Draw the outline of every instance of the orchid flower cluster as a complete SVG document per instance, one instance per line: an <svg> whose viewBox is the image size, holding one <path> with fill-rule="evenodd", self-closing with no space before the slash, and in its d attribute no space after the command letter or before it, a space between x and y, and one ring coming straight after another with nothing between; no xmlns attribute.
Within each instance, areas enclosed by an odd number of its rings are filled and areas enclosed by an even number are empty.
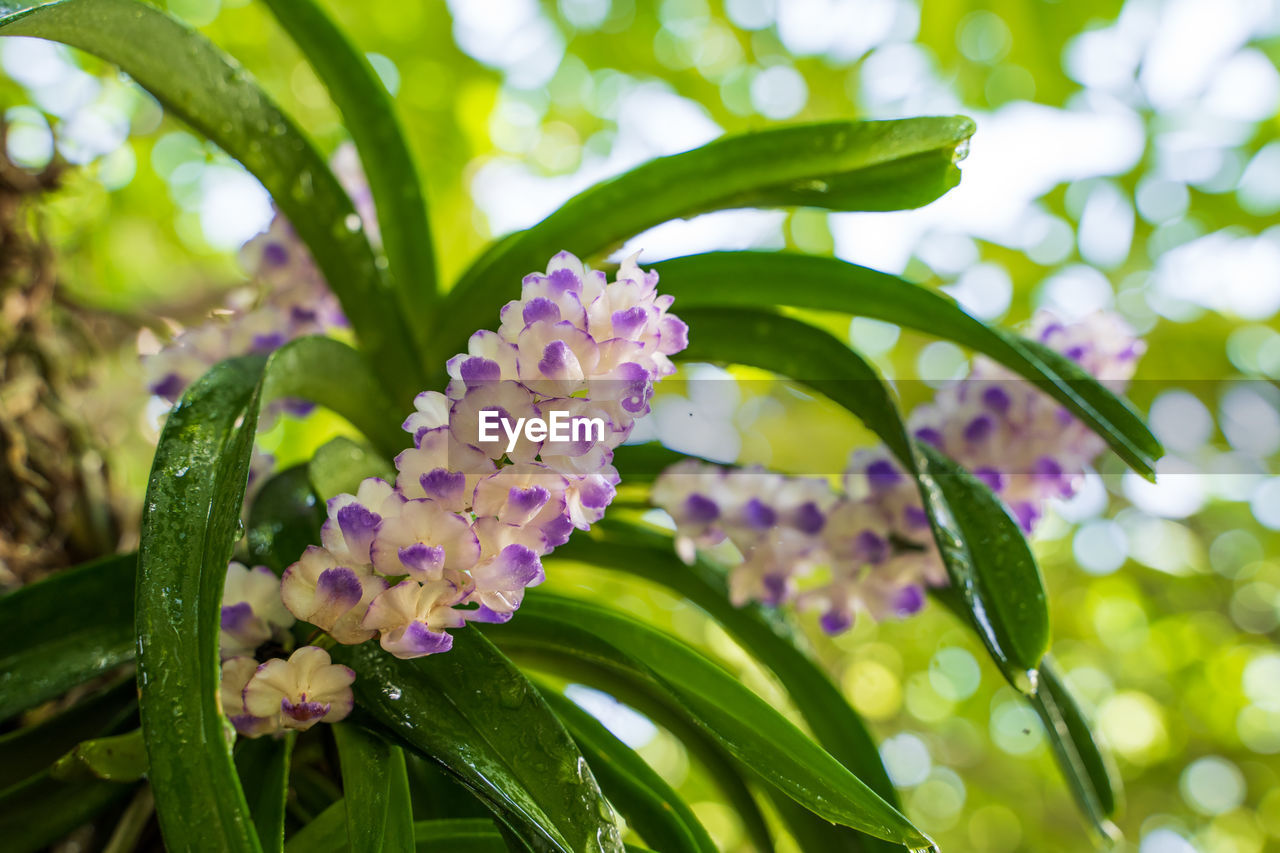
<svg viewBox="0 0 1280 853"><path fill-rule="evenodd" d="M802 609L819 611L823 631L836 635L851 627L859 611L879 620L912 615L923 606L925 588L948 583L915 482L884 447L854 451L837 491L821 478L788 477L758 468L729 469L689 459L666 470L653 486L652 498L676 523L678 551L689 562L697 550L728 540L743 557L730 574L730 595L737 606L753 600L775 607L790 601ZM933 401L917 408L907 422L916 439L930 443L980 478L998 495L1026 534L1034 530L1051 498L1068 498L1078 490L1089 465L1105 448L1103 441L1051 398L991 360L977 356L969 376L940 388ZM1031 336L1071 359L1098 379L1121 387L1132 375L1144 347L1124 322L1113 315L1100 313L1068 326L1041 312L1033 321Z"/></svg>
<svg viewBox="0 0 1280 853"><path fill-rule="evenodd" d="M143 368L149 391L169 403L175 403L186 389L217 362L233 356L269 353L289 341L302 336L329 334L348 325L342 310L307 249L288 221L278 211L266 231L251 239L241 250L240 261L253 283L232 293L224 306L205 323L185 329L157 352L143 356ZM347 144L337 149L332 162L334 172L352 200L361 224L376 245L378 233L371 195L353 145ZM310 405L300 400L281 400L262 416L267 419L281 411L302 415L310 411Z"/></svg>
<svg viewBox="0 0 1280 853"><path fill-rule="evenodd" d="M349 715L354 701L351 686L356 674L347 667L333 664L327 650L314 646L301 646L286 657L272 656L260 662L256 654L265 649L283 654L290 641L289 629L296 620L280 600L280 580L266 565L250 569L235 561L228 565L222 600L219 640L221 663L220 707L238 733L252 738L289 729L305 731L319 721L335 723Z"/></svg>
<svg viewBox="0 0 1280 853"><path fill-rule="evenodd" d="M330 499L319 546L312 546L284 573L279 594L291 614L323 629L341 644L356 644L378 635L382 647L399 658L413 658L449 650L453 641L448 631L469 621L506 622L520 605L526 589L544 580L541 558L602 517L620 479L611 463L613 451L630 433L636 419L648 413L654 382L675 371L669 357L687 346L687 326L668 311L673 298L656 293L657 273L640 271L632 257L623 263L614 282L564 251L552 259L546 273L526 276L521 297L502 308L500 330L475 332L466 352L448 360L448 391L420 393L404 427L415 443L396 458L396 483L372 477L355 492ZM509 424L561 418L574 426L567 441L509 430ZM486 442L482 425L492 417L508 426L508 437ZM583 421L600 423L598 431L576 429Z"/></svg>

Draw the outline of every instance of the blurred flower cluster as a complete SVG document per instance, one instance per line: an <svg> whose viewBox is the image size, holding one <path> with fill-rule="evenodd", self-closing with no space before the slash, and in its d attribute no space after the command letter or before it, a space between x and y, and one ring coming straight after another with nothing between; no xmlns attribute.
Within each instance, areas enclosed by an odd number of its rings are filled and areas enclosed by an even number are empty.
<svg viewBox="0 0 1280 853"><path fill-rule="evenodd" d="M252 283L231 293L226 304L204 323L184 329L157 352L143 356L143 368L149 391L167 402L175 403L192 383L219 361L235 356L269 353L289 341L307 335L325 335L348 325L340 306L308 251L288 221L278 211L266 231L254 237L241 249L240 260ZM340 146L332 159L333 170L355 206L362 225L376 245L378 232L371 194L353 145ZM283 399L262 413L267 420L282 410L304 415L311 407L303 401Z"/></svg>
<svg viewBox="0 0 1280 853"><path fill-rule="evenodd" d="M837 492L822 478L789 477L759 468L730 469L688 459L671 467L655 482L652 501L674 519L681 556L690 562L696 550L728 540L743 557L730 576L730 595L738 606L752 599L773 606L792 601L803 609L820 611L823 630L834 635L850 628L859 611L878 619L909 616L923 607L925 587L946 585L947 579L916 484L885 447L854 451ZM931 444L975 474L998 495L1025 532L1032 533L1051 498L1068 498L1077 491L1092 461L1105 449L1105 443L1053 399L988 358L976 357L968 377L943 385L932 401L917 408L907 420L915 439ZM1131 376L1143 345L1117 316L1100 313L1068 326L1041 312L1033 322L1031 336L1118 390Z"/></svg>
<svg viewBox="0 0 1280 853"><path fill-rule="evenodd" d="M370 477L356 491L330 499L320 546L312 546L284 574L281 591L285 606L298 618L319 626L340 643L360 643L379 634L382 647L398 657L412 658L449 650L453 641L447 630L472 621L505 622L521 604L525 589L544 580L541 557L599 519L614 496L619 477L611 463L613 449L629 435L636 418L647 415L655 381L675 370L668 357L686 347L687 327L667 310L673 300L656 292L657 274L640 271L633 259L624 262L613 283L566 252L553 257L546 273L526 276L521 299L505 305L499 332L479 331L470 339L468 352L450 359L448 393L423 392L403 427L414 437L414 446L396 457L396 484ZM487 412L509 421L549 418L560 412L569 423L595 419L606 425L601 435L581 430L570 440L513 438L510 444L480 441L480 423Z"/></svg>

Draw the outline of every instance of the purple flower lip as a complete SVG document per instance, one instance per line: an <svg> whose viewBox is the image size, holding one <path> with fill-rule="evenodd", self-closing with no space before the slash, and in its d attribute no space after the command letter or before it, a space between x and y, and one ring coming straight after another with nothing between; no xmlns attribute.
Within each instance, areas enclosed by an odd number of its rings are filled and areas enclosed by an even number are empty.
<svg viewBox="0 0 1280 853"><path fill-rule="evenodd" d="M316 596L324 608L336 614L345 613L357 604L363 596L363 586L353 570L343 567L336 567L323 571L317 579Z"/></svg>
<svg viewBox="0 0 1280 853"><path fill-rule="evenodd" d="M419 476L420 484L428 497L444 500L460 495L465 488L466 478L464 473L450 471L444 468L438 468Z"/></svg>
<svg viewBox="0 0 1280 853"><path fill-rule="evenodd" d="M501 369L498 363L489 359L477 356L473 356L463 360L459 366L459 374L468 388L474 387L484 382L500 380L501 374Z"/></svg>
<svg viewBox="0 0 1280 853"><path fill-rule="evenodd" d="M820 626L825 633L832 636L842 633L852 626L853 622L852 616L844 612L832 610L828 610L821 615L820 620Z"/></svg>
<svg viewBox="0 0 1280 853"><path fill-rule="evenodd" d="M1010 396L1006 390L995 385L984 390L982 397L983 404L990 410L999 414L1005 414L1008 410L1012 401Z"/></svg>
<svg viewBox="0 0 1280 853"><path fill-rule="evenodd" d="M794 518L794 526L802 532L812 535L820 532L825 525L825 516L814 502L806 502L797 509Z"/></svg>
<svg viewBox="0 0 1280 853"><path fill-rule="evenodd" d="M774 526L777 521L777 514L775 510L757 498L752 498L743 508L744 521L749 526L758 530L766 529Z"/></svg>
<svg viewBox="0 0 1280 853"><path fill-rule="evenodd" d="M372 539L381 525L382 520L381 516L362 505L353 503L343 507L336 513L338 524L344 537L353 549L367 550L367 545Z"/></svg>
<svg viewBox="0 0 1280 853"><path fill-rule="evenodd" d="M565 341L557 340L548 344L544 349L542 357L538 364L538 369L543 376L554 377L562 373L568 366L572 353Z"/></svg>
<svg viewBox="0 0 1280 853"><path fill-rule="evenodd" d="M923 589L918 585L913 584L900 590L894 601L894 608L897 615L903 617L912 615L920 611L925 603L925 597Z"/></svg>
<svg viewBox="0 0 1280 853"><path fill-rule="evenodd" d="M434 572L442 566L445 558L445 550L441 545L429 546L421 542L398 549L398 556L402 564L408 569L419 572Z"/></svg>
<svg viewBox="0 0 1280 853"><path fill-rule="evenodd" d="M302 694L299 702L293 703L287 697L281 698L281 710L284 715L299 722L305 722L320 719L328 713L331 707L331 703L306 702L306 695Z"/></svg>
<svg viewBox="0 0 1280 853"><path fill-rule="evenodd" d="M638 330L643 327L648 318L648 314L643 307L638 305L628 309L614 312L611 317L615 336L630 337Z"/></svg>
<svg viewBox="0 0 1280 853"><path fill-rule="evenodd" d="M254 618L252 607L248 602L240 602L233 605L221 607L220 626L222 630L234 633L242 629L246 622Z"/></svg>
<svg viewBox="0 0 1280 853"><path fill-rule="evenodd" d="M720 509L714 501L700 494L695 493L688 496L685 501L684 509L686 518L693 523L702 524L714 521L720 517Z"/></svg>
<svg viewBox="0 0 1280 853"><path fill-rule="evenodd" d="M876 460L866 467L866 475L873 490L880 491L892 487L902 479L902 475L889 460Z"/></svg>
<svg viewBox="0 0 1280 853"><path fill-rule="evenodd" d="M558 322L561 318L561 312L555 303L545 297L538 297L529 301L524 307L521 317L527 326L539 321Z"/></svg>
<svg viewBox="0 0 1280 853"><path fill-rule="evenodd" d="M888 541L877 533L869 530L864 530L857 535L855 547L860 556L868 562L875 564L881 563L888 557L890 548Z"/></svg>
<svg viewBox="0 0 1280 853"><path fill-rule="evenodd" d="M428 655L447 651L451 649L453 644L453 638L446 632L432 632L423 622L413 622L405 630L402 643L405 647L420 655Z"/></svg>
<svg viewBox="0 0 1280 853"><path fill-rule="evenodd" d="M582 285L577 275L568 269L559 269L550 273L547 277L550 283L556 291L562 293L568 291L577 292L581 290Z"/></svg>
<svg viewBox="0 0 1280 853"><path fill-rule="evenodd" d="M185 386L184 380L178 375L174 373L169 373L159 381L153 384L150 389L155 395L168 400L175 400L180 396Z"/></svg>
<svg viewBox="0 0 1280 853"><path fill-rule="evenodd" d="M966 440L970 442L978 442L987 438L992 432L994 428L994 423L990 416L984 414L973 418L965 427L963 433Z"/></svg>
<svg viewBox="0 0 1280 853"><path fill-rule="evenodd" d="M268 243L263 247L262 258L265 263L271 266L281 267L287 263L289 258L289 251L285 246L278 242L273 241Z"/></svg>
<svg viewBox="0 0 1280 853"><path fill-rule="evenodd" d="M930 427L924 427L915 431L915 437L919 440L937 448L941 448L943 444L943 436L938 430Z"/></svg>
<svg viewBox="0 0 1280 853"><path fill-rule="evenodd" d="M1005 487L1005 476L1001 472L989 467L983 467L977 469L973 472L976 477L990 488L994 492L999 492Z"/></svg>
<svg viewBox="0 0 1280 853"><path fill-rule="evenodd" d="M550 498L550 494L546 488L537 485L526 488L513 487L509 490L508 497L509 506L518 514L525 515L530 515L541 509Z"/></svg>
<svg viewBox="0 0 1280 853"><path fill-rule="evenodd" d="M768 574L761 579L765 591L764 602L776 607L786 599L788 580L785 576L776 574Z"/></svg>

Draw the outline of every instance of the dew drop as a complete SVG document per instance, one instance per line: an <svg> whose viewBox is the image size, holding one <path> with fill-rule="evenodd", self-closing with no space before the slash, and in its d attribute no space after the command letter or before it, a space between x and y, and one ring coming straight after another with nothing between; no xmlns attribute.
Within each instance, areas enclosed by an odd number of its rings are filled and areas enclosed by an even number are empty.
<svg viewBox="0 0 1280 853"><path fill-rule="evenodd" d="M351 213L346 216L344 220L344 224L347 230L353 233L355 233L359 231L362 225L360 217L355 213Z"/></svg>

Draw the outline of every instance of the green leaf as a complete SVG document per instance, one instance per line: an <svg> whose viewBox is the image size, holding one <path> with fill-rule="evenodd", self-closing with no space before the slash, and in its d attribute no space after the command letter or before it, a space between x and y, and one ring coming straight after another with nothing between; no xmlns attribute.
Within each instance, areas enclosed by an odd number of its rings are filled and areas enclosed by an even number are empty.
<svg viewBox="0 0 1280 853"><path fill-rule="evenodd" d="M136 683L130 675L78 702L66 710L37 724L0 735L0 791L40 772L80 742L117 731L136 717Z"/></svg>
<svg viewBox="0 0 1280 853"><path fill-rule="evenodd" d="M553 690L543 690L542 695L568 729L582 751L607 797L648 844L667 853L715 853L716 848L710 837L684 801L644 760L593 717L563 695Z"/></svg>
<svg viewBox="0 0 1280 853"><path fill-rule="evenodd" d="M765 311L697 308L681 311L696 333L682 359L740 363L770 370L805 384L848 409L883 440L893 454L915 478L950 580L964 594L985 645L1011 684L1026 693L1034 688L1034 671L1049 644L1048 611L1040 574L1018 527L989 489L938 454L927 456L914 448L892 397L873 367L831 334L797 320Z"/></svg>
<svg viewBox="0 0 1280 853"><path fill-rule="evenodd" d="M1119 776L1094 738L1087 719L1062 680L1052 659L1046 658L1040 669L1040 685L1031 702L1041 719L1060 768L1080 808L1101 840L1115 840L1119 832L1110 819L1116 815L1120 785Z"/></svg>
<svg viewBox="0 0 1280 853"><path fill-rule="evenodd" d="M676 297L676 310L684 315L686 306L790 307L835 311L876 319L948 339L989 356L1049 393L1106 440L1116 453L1142 475L1152 477L1154 461L1164 453L1158 441L1131 406L1070 360L1039 343L987 325L966 313L949 297L891 275L834 259L776 252L720 252L688 256L658 263L662 291Z"/></svg>
<svg viewBox="0 0 1280 853"><path fill-rule="evenodd" d="M141 525L141 542L136 597L136 621L141 717L161 828L167 847L184 850L261 850L231 755L228 724L219 712L219 664L218 641L220 601L226 567L236 539L262 389L265 360L258 356L223 361L195 383L168 417L154 456Z"/></svg>
<svg viewBox="0 0 1280 853"><path fill-rule="evenodd" d="M308 474L315 493L325 500L343 493L354 494L364 479L375 476L394 482L396 474L394 467L361 445L344 437L338 437L320 447L308 465Z"/></svg>
<svg viewBox="0 0 1280 853"><path fill-rule="evenodd" d="M741 823L750 844L760 853L773 853L774 847L771 830L744 776L750 772L701 727L670 693L637 671L612 668L560 648L504 643L521 663L600 690L634 709L671 733L683 746L693 761L701 766L706 778L718 787L725 803Z"/></svg>
<svg viewBox="0 0 1280 853"><path fill-rule="evenodd" d="M137 562L136 554L107 557L58 574L0 597L0 720L58 696L70 688L130 660L134 654L131 590Z"/></svg>
<svg viewBox="0 0 1280 853"><path fill-rule="evenodd" d="M265 403L278 398L299 397L321 405L344 417L364 435L381 453L390 458L407 447L407 437L400 427L409 404L398 405L385 393L378 378L361 355L345 344L327 337L309 336L292 340L272 353L272 364L263 393Z"/></svg>
<svg viewBox="0 0 1280 853"><path fill-rule="evenodd" d="M326 516L323 506L313 493L306 465L298 465L276 474L265 483L253 501L249 512L246 539L251 565L266 565L278 574L299 558L307 546L318 542L319 530Z"/></svg>
<svg viewBox="0 0 1280 853"><path fill-rule="evenodd" d="M902 848L826 821L771 788L768 792L773 806L800 850L805 851L816 850L825 853L863 853L871 849L870 844L880 844L879 849L901 852Z"/></svg>
<svg viewBox="0 0 1280 853"><path fill-rule="evenodd" d="M65 782L54 779L47 773L41 774L0 794L0 838L4 839L5 853L26 853L46 848L80 826L90 821L130 795L133 786L97 780L74 782Z"/></svg>
<svg viewBox="0 0 1280 853"><path fill-rule="evenodd" d="M437 360L466 347L465 335L495 323L500 306L518 294L519 283L528 272L544 269L554 253L565 249L585 258L609 251L635 235L670 220L721 209L804 206L843 211L877 211L919 207L936 199L960 180L956 165L975 126L963 116L886 121L840 122L789 126L722 138L694 150L654 160L579 194L534 227L497 242L470 267L451 291L436 325L444 348L436 351Z"/></svg>
<svg viewBox="0 0 1280 853"><path fill-rule="evenodd" d="M141 729L125 734L89 740L78 745L57 761L51 769L50 774L53 778L65 781L82 781L96 778L113 782L134 782L142 778L147 772L147 761Z"/></svg>
<svg viewBox="0 0 1280 853"><path fill-rule="evenodd" d="M412 810L408 797L408 785L403 750L386 742L380 736L349 723L334 726L334 735L338 750L345 796L348 806L346 831L352 853L378 853L383 850L398 851L413 850Z"/></svg>
<svg viewBox="0 0 1280 853"><path fill-rule="evenodd" d="M258 836L266 853L279 853L284 849L285 813L288 796L290 763L296 734L288 731L281 737L265 737L254 739L241 739L235 750L235 764Z"/></svg>
<svg viewBox="0 0 1280 853"><path fill-rule="evenodd" d="M736 608L730 601L725 572L702 558L687 566L675 556L669 536L628 524L607 519L592 529L593 536L579 534L555 551L555 558L572 559L595 567L621 571L663 585L700 607L778 678L820 744L889 804L898 806L898 796L884 768L877 748L863 721L820 667L797 644L803 641L777 615L756 604Z"/></svg>
<svg viewBox="0 0 1280 853"><path fill-rule="evenodd" d="M421 354L428 351L429 318L437 293L436 272L423 187L391 97L367 59L313 0L266 0L267 5L300 48L329 91L358 150L373 199L392 284Z"/></svg>
<svg viewBox="0 0 1280 853"><path fill-rule="evenodd" d="M518 619L489 630L501 642L577 656L601 666L640 674L668 691L708 734L762 778L822 818L913 848L929 848L932 842L835 759L730 674L682 642L613 610L540 591L525 600Z"/></svg>
<svg viewBox="0 0 1280 853"><path fill-rule="evenodd" d="M410 661L396 659L372 643L332 649L334 658L359 672L354 688L358 704L381 725L411 747L441 763L494 811L519 837L536 850L574 851L617 851L621 846L610 812L572 740L527 679L476 630L456 630L451 652Z"/></svg>
<svg viewBox="0 0 1280 853"><path fill-rule="evenodd" d="M961 547L967 554L967 566L958 571L948 566L952 585L963 599L977 631L1013 686L1025 692L1035 684L1035 672L1049 646L1050 636L1047 595L1033 553L1014 520L985 483L923 441L916 446L928 459L929 476L940 490L955 523Z"/></svg>
<svg viewBox="0 0 1280 853"><path fill-rule="evenodd" d="M344 853L350 849L346 830L347 814L345 798L336 801L290 837L285 845L285 853Z"/></svg>
<svg viewBox="0 0 1280 853"><path fill-rule="evenodd" d="M404 403L425 386L423 363L414 351L406 317L380 273L370 246L362 231L351 232L344 224L354 213L353 206L325 162L303 133L238 65L204 37L166 13L137 0L61 0L57 2L5 4L0 13L0 35L31 36L66 43L116 65L157 98L171 112L224 149L261 182L307 246L341 304L364 351L378 367L376 377Z"/></svg>
<svg viewBox="0 0 1280 853"><path fill-rule="evenodd" d="M509 850L501 834L491 821L486 819L442 819L416 822L413 827L418 849L430 853L505 853Z"/></svg>

